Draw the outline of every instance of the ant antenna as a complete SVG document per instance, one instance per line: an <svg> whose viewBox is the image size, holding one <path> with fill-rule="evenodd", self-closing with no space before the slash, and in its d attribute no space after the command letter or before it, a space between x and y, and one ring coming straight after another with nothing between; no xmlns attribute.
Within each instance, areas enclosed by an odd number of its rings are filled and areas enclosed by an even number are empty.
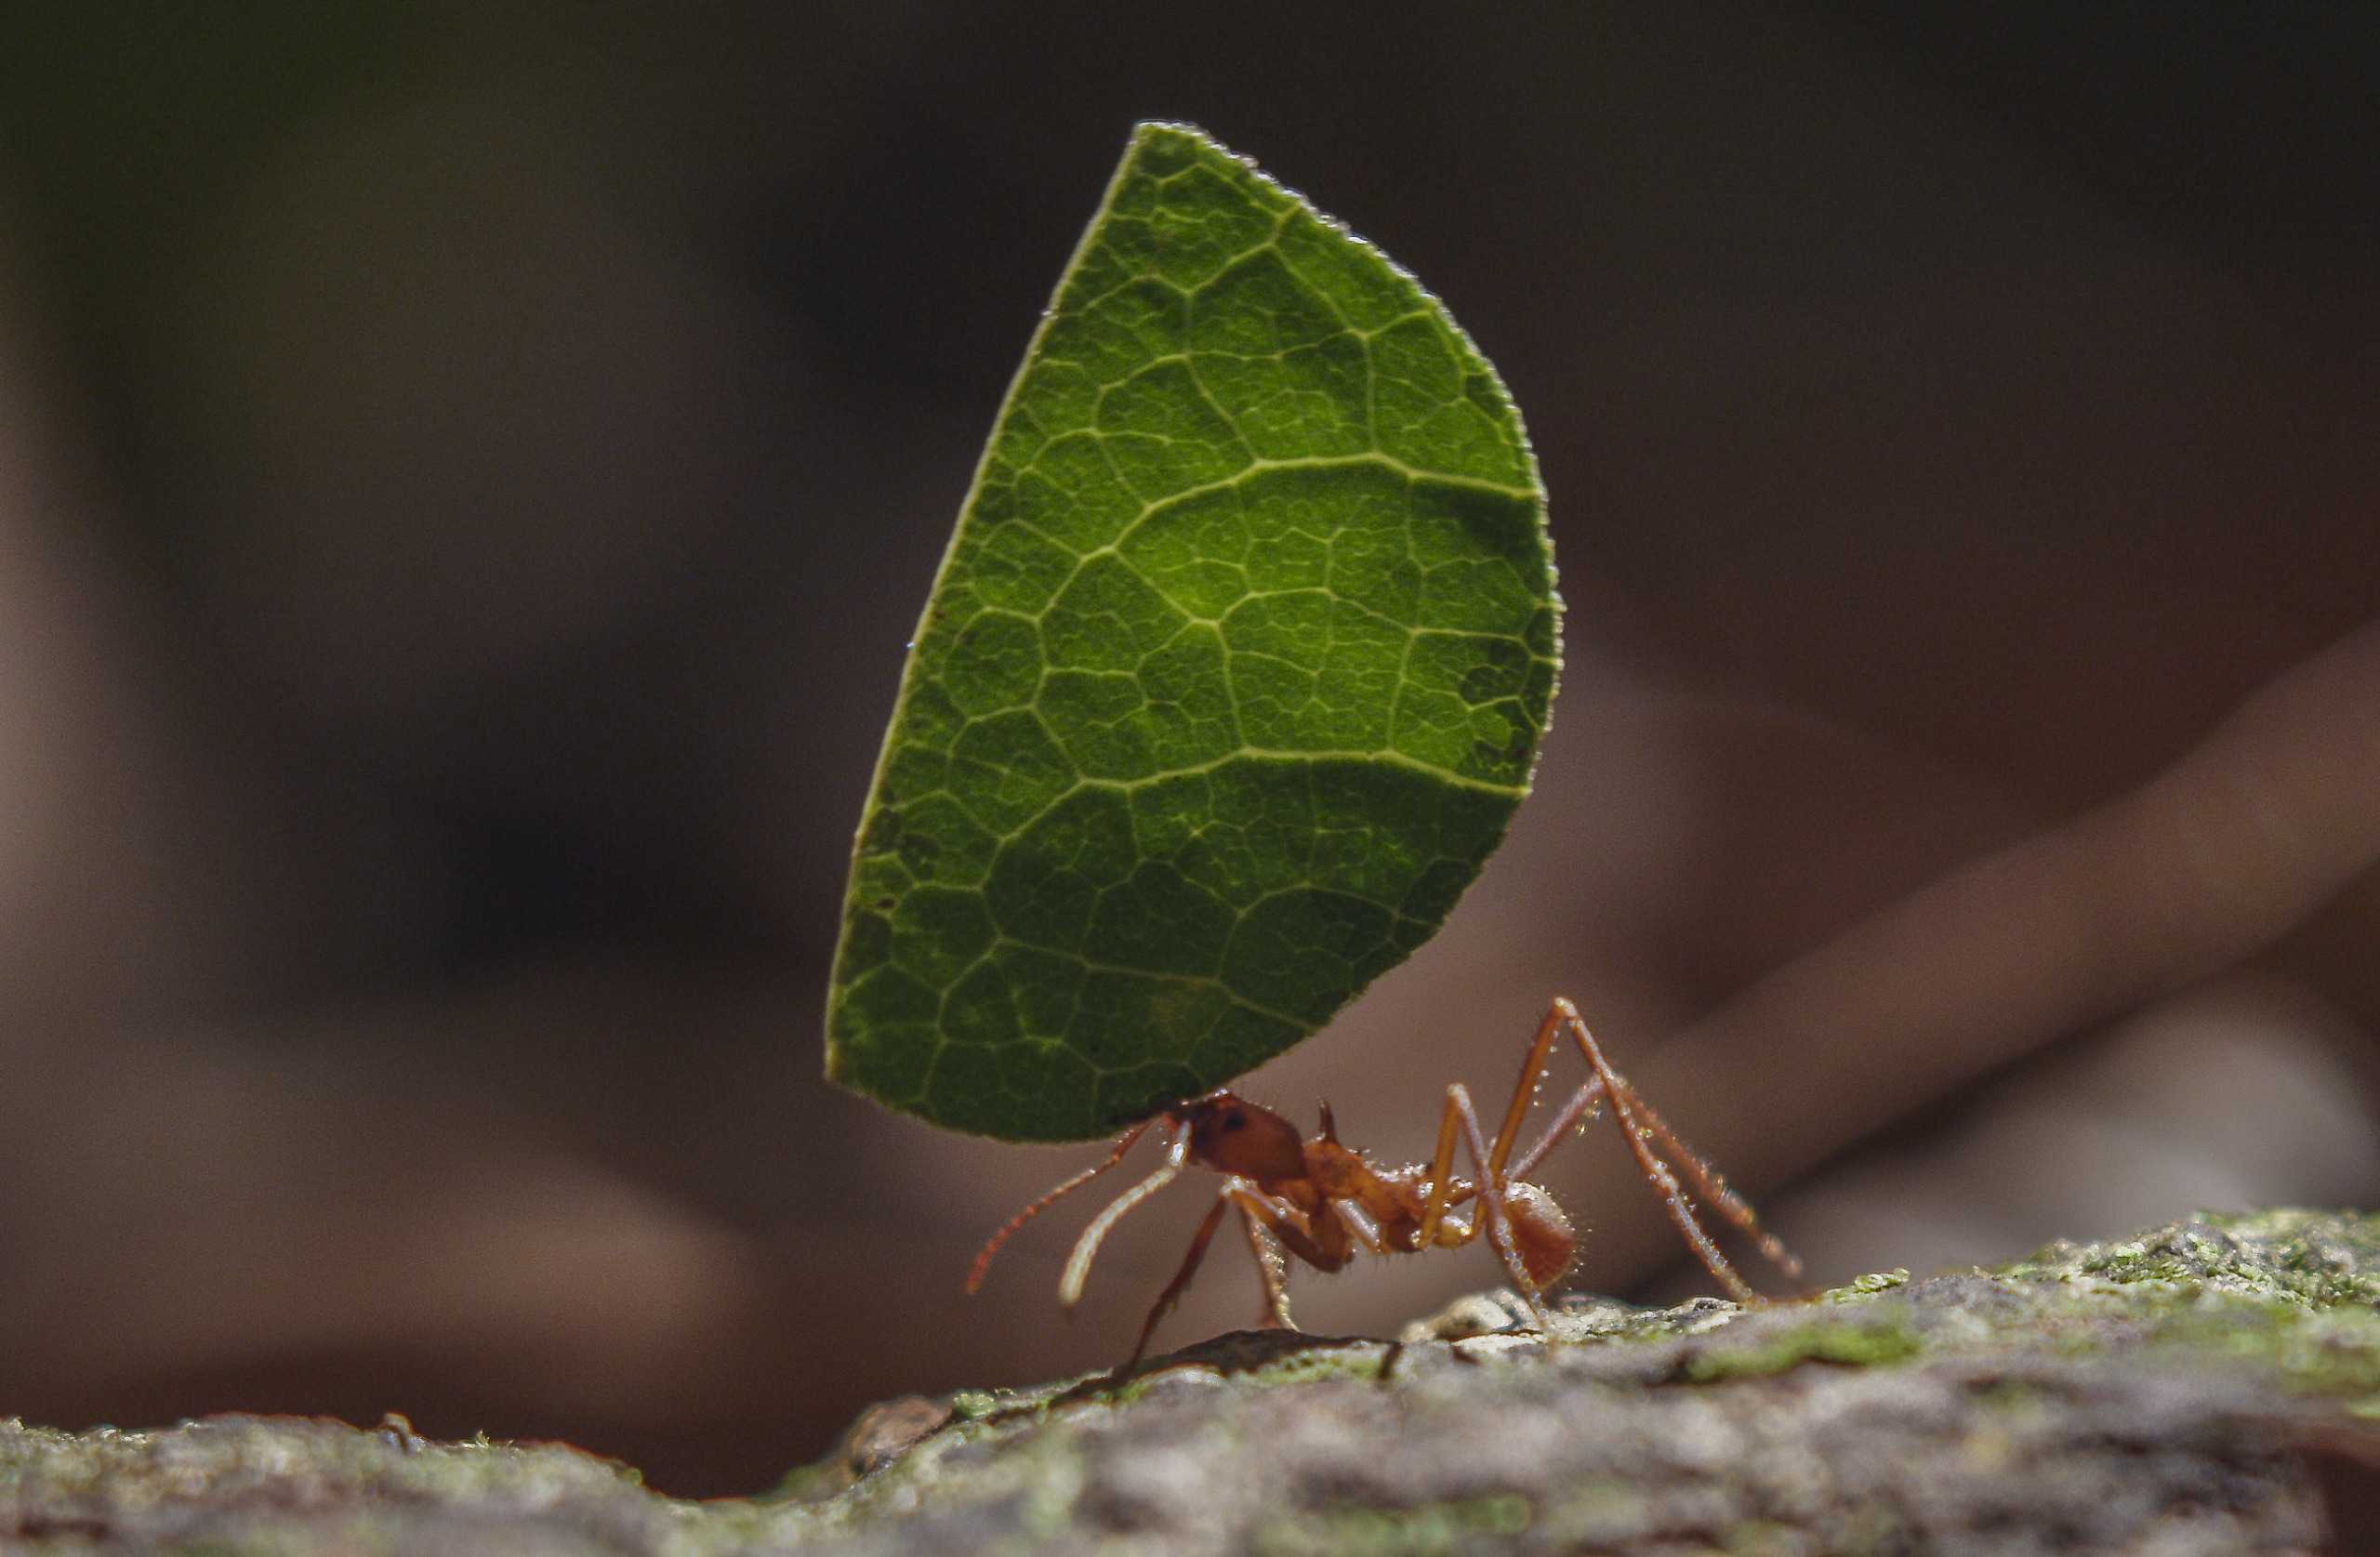
<svg viewBox="0 0 2380 1557"><path fill-rule="evenodd" d="M1155 1120L1137 1125L1121 1136L1106 1159L1068 1178L1022 1209L986 1241L973 1261L962 1287L970 1297L977 1291L995 1255L1011 1236L1033 1218L1068 1194L1117 1165Z"/></svg>
<svg viewBox="0 0 2380 1557"><path fill-rule="evenodd" d="M1123 1215L1178 1178L1185 1163L1191 1128L1186 1122L1180 1125L1170 1146L1165 1164L1108 1205L1081 1234L1064 1268L1058 1291L1062 1308L1070 1311L1079 1300L1091 1266L1107 1233Z"/></svg>

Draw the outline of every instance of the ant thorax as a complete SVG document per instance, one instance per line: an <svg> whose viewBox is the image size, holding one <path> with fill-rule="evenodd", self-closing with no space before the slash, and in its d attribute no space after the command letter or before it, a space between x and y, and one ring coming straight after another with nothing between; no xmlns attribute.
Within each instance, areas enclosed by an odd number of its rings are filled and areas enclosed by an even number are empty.
<svg viewBox="0 0 2380 1557"><path fill-rule="evenodd" d="M1356 1151L1331 1140L1318 1140L1306 1143L1304 1150L1305 1175L1325 1197L1331 1199L1365 1200L1367 1191L1382 1184L1381 1174Z"/></svg>

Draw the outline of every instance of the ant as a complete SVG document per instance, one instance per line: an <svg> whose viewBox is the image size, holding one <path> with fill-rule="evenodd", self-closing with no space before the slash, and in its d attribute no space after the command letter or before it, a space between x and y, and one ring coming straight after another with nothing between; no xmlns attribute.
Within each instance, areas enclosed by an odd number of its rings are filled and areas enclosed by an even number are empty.
<svg viewBox="0 0 2380 1557"><path fill-rule="evenodd" d="M1306 1141L1289 1120L1224 1089L1169 1105L1121 1135L1105 1159L1068 1179L1024 1208L987 1240L967 1274L965 1291L975 1293L997 1252L1029 1219L1117 1164L1142 1137L1162 1122L1170 1135L1164 1165L1109 1204L1080 1234L1064 1269L1058 1293L1063 1309L1074 1309L1103 1240L1121 1218L1194 1165L1224 1175L1224 1185L1192 1239L1182 1264L1148 1313L1126 1370L1138 1365L1157 1326L1186 1292L1226 1212L1236 1209L1264 1287L1262 1326L1294 1329L1286 1298L1284 1251L1322 1273L1342 1270L1359 1247L1380 1256L1468 1245L1484 1232L1542 1332L1552 1329L1541 1294L1569 1271L1578 1240L1552 1194L1526 1180L1561 1141L1610 1107L1644 1175L1662 1198L1670 1218L1707 1270L1740 1303L1762 1301L1703 1232L1673 1167L1788 1277L1798 1281L1803 1270L1710 1164L1679 1139L1611 1066L1570 1000L1556 997L1540 1023L1492 1147L1486 1142L1469 1092L1460 1082L1448 1086L1433 1163L1384 1169L1339 1141L1329 1104L1322 1102L1317 1140ZM1547 1073L1554 1043L1567 1032L1593 1071L1527 1151L1513 1160L1521 1126ZM1458 1140L1468 1151L1476 1181L1452 1175ZM1465 1220L1449 1212L1475 1199L1481 1206Z"/></svg>

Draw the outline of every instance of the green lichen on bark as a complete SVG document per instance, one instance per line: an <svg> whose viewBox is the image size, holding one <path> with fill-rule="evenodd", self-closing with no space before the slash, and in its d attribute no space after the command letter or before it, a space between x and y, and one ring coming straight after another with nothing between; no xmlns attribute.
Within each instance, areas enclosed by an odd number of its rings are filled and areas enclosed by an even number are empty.
<svg viewBox="0 0 2380 1557"><path fill-rule="evenodd" d="M2374 1455L2367 1418L2380 1405L2380 1218L2279 1210L2243 1219L2202 1218L2109 1245L2054 1247L2005 1270L1912 1281L1895 1272L1805 1300L1746 1310L1711 1299L1656 1312L1593 1299L1562 1305L1557 1345L1513 1327L1524 1312L1505 1295L1471 1298L1392 1341L1239 1333L1159 1360L1135 1374L890 1403L863 1418L841 1449L769 1500L692 1505L649 1495L625 1469L555 1445L429 1445L394 1424L368 1432L324 1422L222 1418L155 1433L0 1432L0 1533L36 1551L484 1551L575 1553L945 1552L1868 1551L2017 1549L2316 1551L2325 1508L2307 1456Z"/></svg>

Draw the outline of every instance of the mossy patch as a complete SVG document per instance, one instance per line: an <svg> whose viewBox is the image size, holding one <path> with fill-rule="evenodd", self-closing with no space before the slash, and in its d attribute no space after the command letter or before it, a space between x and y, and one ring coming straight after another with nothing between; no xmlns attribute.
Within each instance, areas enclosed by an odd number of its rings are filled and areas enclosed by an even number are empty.
<svg viewBox="0 0 2380 1557"><path fill-rule="evenodd" d="M2194 1292L2210 1290L2286 1301L2311 1308L2380 1305L2380 1216L2281 1208L2236 1216L2207 1213L2133 1238L2088 1246L2059 1240L1998 1273L2016 1281L2070 1280L2088 1276L2134 1289L2151 1284Z"/></svg>
<svg viewBox="0 0 2380 1557"><path fill-rule="evenodd" d="M1688 1357L1682 1377L1697 1384L1774 1374L1808 1361L1867 1367L1912 1358L1923 1350L1923 1340L1908 1326L1888 1318L1875 1323L1809 1322L1745 1346L1720 1346Z"/></svg>

